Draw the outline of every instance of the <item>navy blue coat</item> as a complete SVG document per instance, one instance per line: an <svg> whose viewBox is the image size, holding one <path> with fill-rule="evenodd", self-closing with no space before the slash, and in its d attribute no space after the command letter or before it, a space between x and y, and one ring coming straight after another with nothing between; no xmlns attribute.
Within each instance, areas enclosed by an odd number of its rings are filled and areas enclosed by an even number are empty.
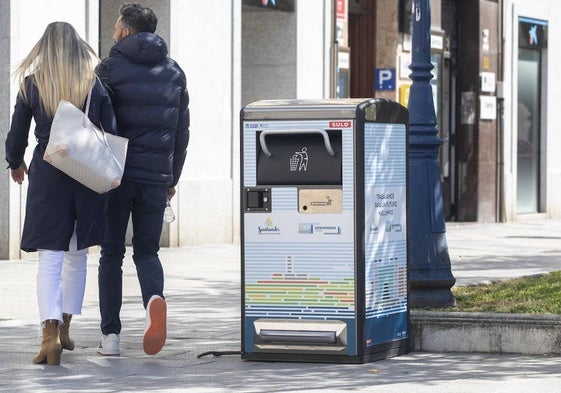
<svg viewBox="0 0 561 393"><path fill-rule="evenodd" d="M43 156L49 137L53 118L46 115L42 111L37 87L27 77L27 101L18 93L10 127L5 144L7 161L11 169L18 169L24 162L24 154L27 146L31 120L35 120L36 125L34 133L37 141L28 170L28 186L25 218L20 249L26 251L34 251L41 249L67 251L70 239L76 224L77 248L81 249L100 244L103 238L107 200L107 194L100 195L79 183L43 160ZM102 125L104 130L113 134L117 133L116 122L109 94L97 79L93 89L88 117L97 126Z"/></svg>
<svg viewBox="0 0 561 393"><path fill-rule="evenodd" d="M127 157L123 179L146 183L159 184L172 187L177 184L184 164L189 137L189 116L188 105L189 101L185 74L176 62L168 57L167 45L160 36L150 33L138 33L127 37L118 42L111 48L109 56L96 69L97 74L108 89L113 103L120 135L129 139Z"/></svg>

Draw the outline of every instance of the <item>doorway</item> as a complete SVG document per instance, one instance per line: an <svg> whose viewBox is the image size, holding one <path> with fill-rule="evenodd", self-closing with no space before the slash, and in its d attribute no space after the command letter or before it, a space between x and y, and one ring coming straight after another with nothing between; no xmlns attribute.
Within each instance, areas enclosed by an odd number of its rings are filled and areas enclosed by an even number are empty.
<svg viewBox="0 0 561 393"><path fill-rule="evenodd" d="M350 53L350 97L375 97L375 83L374 79L375 61L375 49L376 38L375 27L376 13L375 0L349 0L349 22L348 29Z"/></svg>
<svg viewBox="0 0 561 393"><path fill-rule="evenodd" d="M446 221L457 221L457 195L458 191L457 180L456 149L456 102L457 89L456 85L458 49L458 25L456 0L443 0L441 5L442 9L442 28L444 32L445 49L440 57L440 102L438 116L438 127L440 132L439 136L443 142L440 152L440 160L442 179L442 191L444 212Z"/></svg>
<svg viewBox="0 0 561 393"><path fill-rule="evenodd" d="M547 37L547 22L520 17L519 22L519 43L517 65L518 70L517 83L517 131L517 152L516 159L517 175L516 210L517 214L526 214L543 212L542 191L545 183L542 179L542 144L543 126L542 115L543 111L542 88L545 83L542 78L545 65Z"/></svg>

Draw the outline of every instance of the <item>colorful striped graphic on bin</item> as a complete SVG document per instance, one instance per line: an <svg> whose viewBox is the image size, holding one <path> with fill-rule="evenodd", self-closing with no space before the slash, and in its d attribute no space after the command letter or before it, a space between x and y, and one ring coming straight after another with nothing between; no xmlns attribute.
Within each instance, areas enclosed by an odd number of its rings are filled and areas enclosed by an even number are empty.
<svg viewBox="0 0 561 393"><path fill-rule="evenodd" d="M246 263L245 300L246 315L255 316L299 316L334 317L353 316L355 307L355 296L353 271L352 254L349 255L350 259L341 255L347 254L345 246L337 248L332 245L327 246L333 253L329 256L321 252L324 257L314 254L307 258L301 254L310 244L293 248L290 256L282 256L269 249L268 260L258 259L250 251Z"/></svg>

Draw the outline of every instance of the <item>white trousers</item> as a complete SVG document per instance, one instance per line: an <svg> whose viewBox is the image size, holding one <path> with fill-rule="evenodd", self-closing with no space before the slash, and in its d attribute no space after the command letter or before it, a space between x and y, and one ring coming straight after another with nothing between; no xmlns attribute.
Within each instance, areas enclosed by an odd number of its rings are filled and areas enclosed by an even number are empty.
<svg viewBox="0 0 561 393"><path fill-rule="evenodd" d="M50 319L62 321L62 313L77 315L81 313L86 281L87 249L77 250L76 232L74 231L69 244L69 252L38 249L39 263L37 277L37 292L40 320L42 322Z"/></svg>

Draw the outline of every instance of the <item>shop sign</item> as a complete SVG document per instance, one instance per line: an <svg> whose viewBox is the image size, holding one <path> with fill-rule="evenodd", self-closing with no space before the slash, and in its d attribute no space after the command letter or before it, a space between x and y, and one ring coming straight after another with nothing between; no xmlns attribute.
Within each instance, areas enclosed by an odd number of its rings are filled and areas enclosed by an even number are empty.
<svg viewBox="0 0 561 393"><path fill-rule="evenodd" d="M547 32L548 22L541 20L522 17L519 17L519 47L528 48L534 48L538 49L547 48Z"/></svg>

